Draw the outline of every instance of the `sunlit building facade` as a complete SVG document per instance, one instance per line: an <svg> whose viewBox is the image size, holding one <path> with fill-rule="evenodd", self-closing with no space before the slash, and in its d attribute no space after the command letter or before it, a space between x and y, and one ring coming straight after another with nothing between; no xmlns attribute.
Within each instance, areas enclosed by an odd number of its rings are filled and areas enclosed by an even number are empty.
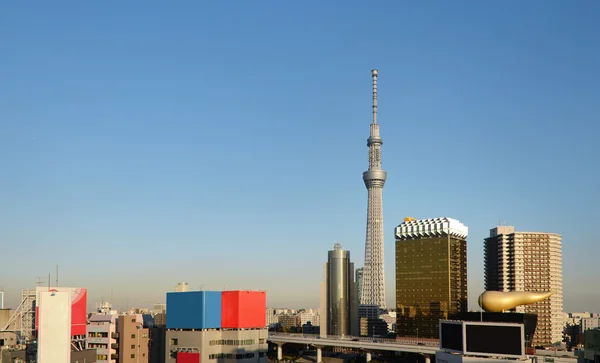
<svg viewBox="0 0 600 363"><path fill-rule="evenodd" d="M456 314L468 311L467 302L467 253L466 240L469 228L457 220L450 218L439 218L418 220L408 217L395 229L396 243L396 296L397 314L396 329L399 336L430 338L439 338L439 319L451 319Z"/></svg>
<svg viewBox="0 0 600 363"><path fill-rule="evenodd" d="M560 235L555 233L529 232L515 232L514 226L498 226L490 230L490 236L484 240L484 260L485 286L486 290L507 292L511 291L554 292L549 298L531 305L520 306L515 309L517 312L537 314L537 326L532 344L538 346L546 346L562 341L562 336L564 323L563 312L562 265L562 240Z"/></svg>

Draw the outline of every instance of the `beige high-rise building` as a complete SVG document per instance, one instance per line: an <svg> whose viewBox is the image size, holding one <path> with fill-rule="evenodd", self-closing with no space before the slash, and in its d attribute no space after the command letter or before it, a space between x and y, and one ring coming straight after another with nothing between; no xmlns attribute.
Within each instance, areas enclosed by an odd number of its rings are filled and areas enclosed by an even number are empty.
<svg viewBox="0 0 600 363"><path fill-rule="evenodd" d="M177 284L174 289L175 292L186 292L190 291L189 288L189 284L186 282L181 282Z"/></svg>
<svg viewBox="0 0 600 363"><path fill-rule="evenodd" d="M490 237L486 238L484 244L484 250L485 290L490 291L522 291L543 292L550 291L554 293L551 297L535 304L517 307L516 312L531 313L538 315L537 328L532 342L533 346L542 345L549 345L556 342L562 341L563 321L562 255L562 246L561 235L554 233L526 232L515 232L514 226L499 226L490 230Z"/></svg>
<svg viewBox="0 0 600 363"><path fill-rule="evenodd" d="M118 318L117 328L118 334L118 363L148 363L149 358L148 355L149 351L148 347L149 339L149 329L143 327L142 317L139 313L135 315L120 315Z"/></svg>

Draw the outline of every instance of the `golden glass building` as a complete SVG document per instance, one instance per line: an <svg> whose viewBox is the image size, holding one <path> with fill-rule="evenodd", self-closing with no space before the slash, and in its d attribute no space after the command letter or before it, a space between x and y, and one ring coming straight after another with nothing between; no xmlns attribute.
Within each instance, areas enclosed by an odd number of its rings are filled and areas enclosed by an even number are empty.
<svg viewBox="0 0 600 363"><path fill-rule="evenodd" d="M396 295L397 317L397 334L404 337L439 338L439 319L450 319L457 313L467 312L467 267L466 240L469 228L457 220L449 218L441 218L418 220L408 217L395 229L396 243Z"/></svg>

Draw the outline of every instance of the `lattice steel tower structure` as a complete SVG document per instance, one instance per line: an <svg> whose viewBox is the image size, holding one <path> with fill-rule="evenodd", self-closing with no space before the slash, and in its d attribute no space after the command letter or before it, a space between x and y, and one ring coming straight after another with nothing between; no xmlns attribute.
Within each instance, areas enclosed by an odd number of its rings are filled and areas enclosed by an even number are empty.
<svg viewBox="0 0 600 363"><path fill-rule="evenodd" d="M363 179L368 192L368 203L364 266L360 300L360 304L378 304L382 309L386 309L384 265L384 239L382 197L382 193L387 174L381 167L381 147L382 143L377 122L377 78L378 72L375 68L372 72L373 82L373 119L370 128L370 136L367 141L369 160L369 170L363 173Z"/></svg>

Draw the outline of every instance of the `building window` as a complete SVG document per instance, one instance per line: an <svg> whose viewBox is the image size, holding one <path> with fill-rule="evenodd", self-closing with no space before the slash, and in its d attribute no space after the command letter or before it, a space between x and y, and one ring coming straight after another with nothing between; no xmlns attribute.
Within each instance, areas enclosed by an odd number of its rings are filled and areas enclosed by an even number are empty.
<svg viewBox="0 0 600 363"><path fill-rule="evenodd" d="M131 334L131 338L134 339L136 338L136 335L135 334Z"/></svg>
<svg viewBox="0 0 600 363"><path fill-rule="evenodd" d="M131 345L131 349L135 349L135 345Z"/></svg>
<svg viewBox="0 0 600 363"><path fill-rule="evenodd" d="M178 339L174 338L170 339L170 345L176 345L174 346L178 345Z"/></svg>
<svg viewBox="0 0 600 363"><path fill-rule="evenodd" d="M131 358L135 358L135 354L131 354L130 357Z"/></svg>

